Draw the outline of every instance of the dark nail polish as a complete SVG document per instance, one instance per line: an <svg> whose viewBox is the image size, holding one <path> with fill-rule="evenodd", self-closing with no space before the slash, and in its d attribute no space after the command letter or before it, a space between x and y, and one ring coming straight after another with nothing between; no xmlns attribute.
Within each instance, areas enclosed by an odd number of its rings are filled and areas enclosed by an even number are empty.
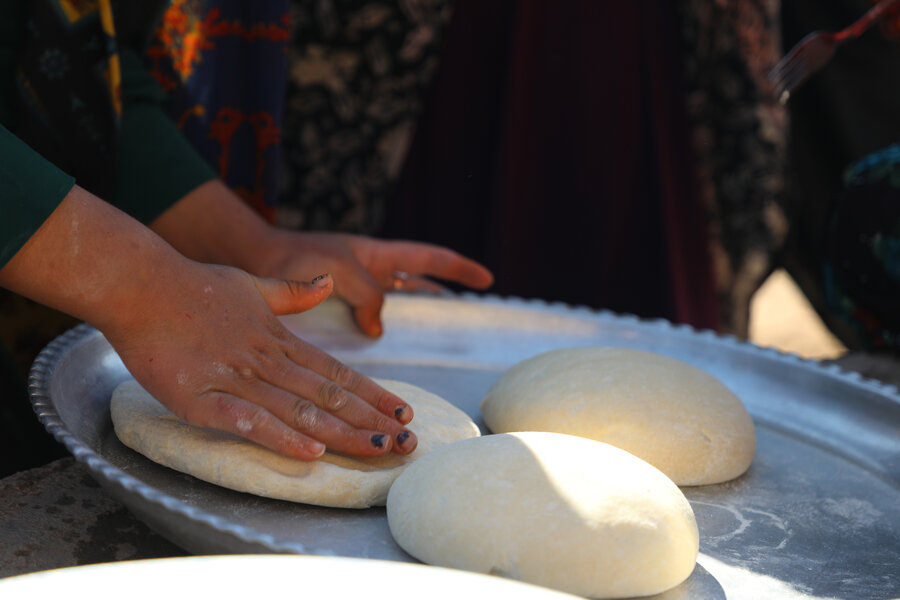
<svg viewBox="0 0 900 600"><path fill-rule="evenodd" d="M407 406L404 405L397 407L394 412L395 417L399 419L403 414L405 411L406 407Z"/></svg>
<svg viewBox="0 0 900 600"><path fill-rule="evenodd" d="M410 435L410 431L403 431L396 436L397 446L401 446L409 439Z"/></svg>
<svg viewBox="0 0 900 600"><path fill-rule="evenodd" d="M384 446L385 436L384 434L376 434L371 437L371 442L375 447L380 448Z"/></svg>
<svg viewBox="0 0 900 600"><path fill-rule="evenodd" d="M328 276L325 274L315 277L311 282L312 284L316 284L321 281L323 280Z"/></svg>

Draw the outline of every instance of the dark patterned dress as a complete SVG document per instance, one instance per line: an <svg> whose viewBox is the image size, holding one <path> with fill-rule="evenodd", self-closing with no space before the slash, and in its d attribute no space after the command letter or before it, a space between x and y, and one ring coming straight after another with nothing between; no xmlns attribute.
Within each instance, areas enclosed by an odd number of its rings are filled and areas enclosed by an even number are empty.
<svg viewBox="0 0 900 600"><path fill-rule="evenodd" d="M677 3L680 8L685 69L686 104L692 129L692 144L701 200L706 209L718 309L717 330L747 336L751 296L772 270L775 258L787 235L788 225L784 212L787 119L785 110L775 99L766 76L781 57L779 3L768 0L682 0Z"/></svg>
<svg viewBox="0 0 900 600"><path fill-rule="evenodd" d="M371 234L381 231L385 207L403 164L415 124L438 64L444 26L450 15L450 0L402 0L382 2L367 0L292 0L293 33L290 52L283 141L284 165L279 219L287 226L310 229L327 229Z"/></svg>
<svg viewBox="0 0 900 600"><path fill-rule="evenodd" d="M779 58L777 3L760 0L683 0L676 3L646 0L630 3L456 0L440 69L392 202L384 231L392 237L412 237L448 245L482 261L497 274L496 293L556 300L671 320L746 336L750 297L768 274L787 229L781 206L784 185L785 113L772 95L765 75Z"/></svg>

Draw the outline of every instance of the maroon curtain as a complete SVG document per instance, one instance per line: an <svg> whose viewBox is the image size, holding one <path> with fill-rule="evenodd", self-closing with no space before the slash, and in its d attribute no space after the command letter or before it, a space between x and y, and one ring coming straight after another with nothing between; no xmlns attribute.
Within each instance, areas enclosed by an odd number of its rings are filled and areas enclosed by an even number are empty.
<svg viewBox="0 0 900 600"><path fill-rule="evenodd" d="M666 0L611 3L588 0L558 3L538 0L457 0L438 76L420 122L393 203L389 206L386 235L442 243L487 264L497 275L494 293L561 301L715 328L717 315L704 215L697 197L680 69L682 59L674 7Z"/></svg>

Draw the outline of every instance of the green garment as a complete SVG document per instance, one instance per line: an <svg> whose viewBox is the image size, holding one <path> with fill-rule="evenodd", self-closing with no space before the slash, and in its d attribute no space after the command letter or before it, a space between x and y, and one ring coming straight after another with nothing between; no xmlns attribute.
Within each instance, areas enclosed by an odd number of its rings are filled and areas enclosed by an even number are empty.
<svg viewBox="0 0 900 600"><path fill-rule="evenodd" d="M138 49L121 45L119 51L121 64L123 109L120 126L119 165L115 199L105 198L140 221L148 223L197 186L216 177L215 173L182 136L164 110L165 95L144 67ZM58 205L72 187L74 179L43 159L6 129L0 128L0 259L0 267L6 264ZM0 125L10 126L15 117L11 108L14 82L15 57L26 28L26 0L9 0L0 3ZM127 10L130 3L119 3Z"/></svg>
<svg viewBox="0 0 900 600"><path fill-rule="evenodd" d="M164 110L165 95L142 65L139 29L146 29L153 21L148 17L154 1L131 2L127 0L117 3L116 26L120 26L120 17L141 27L122 27L118 33L123 109L119 125L118 164L114 198L103 198L147 224L191 190L216 176L214 172L183 138ZM28 0L0 0L0 269L10 260L57 207L76 182L74 178L45 159L12 133L19 123L14 109L16 64L26 29ZM75 324L73 319L0 288L0 477L42 464L64 454L63 449L41 428L27 404L26 375L36 353L57 335ZM73 147L72 153L85 150Z"/></svg>
<svg viewBox="0 0 900 600"><path fill-rule="evenodd" d="M75 180L48 162L0 125L0 205L2 212L0 223L0 266L5 265L49 216L74 184Z"/></svg>

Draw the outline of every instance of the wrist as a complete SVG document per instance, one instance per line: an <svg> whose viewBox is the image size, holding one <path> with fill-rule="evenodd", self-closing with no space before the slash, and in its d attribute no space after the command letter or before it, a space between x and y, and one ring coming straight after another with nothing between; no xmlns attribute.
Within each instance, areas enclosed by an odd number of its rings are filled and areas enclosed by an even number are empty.
<svg viewBox="0 0 900 600"><path fill-rule="evenodd" d="M170 280L174 272L184 269L188 261L152 232L130 217L76 185L42 225L0 272L0 285L90 323L103 330L122 320L145 318L147 308L161 299L152 297L158 287L156 282Z"/></svg>

